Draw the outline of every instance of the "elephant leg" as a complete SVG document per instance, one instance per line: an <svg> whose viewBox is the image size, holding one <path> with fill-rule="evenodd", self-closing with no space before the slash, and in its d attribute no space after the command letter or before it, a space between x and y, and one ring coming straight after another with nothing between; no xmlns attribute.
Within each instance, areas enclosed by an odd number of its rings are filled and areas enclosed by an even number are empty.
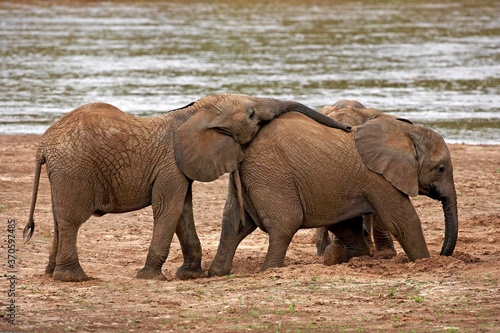
<svg viewBox="0 0 500 333"><path fill-rule="evenodd" d="M280 217L273 216L274 212L270 213L269 217L263 217L262 222L269 234L269 241L268 250L264 262L261 267L261 271L274 267L281 267L285 266L285 259L287 250L292 239L295 234L300 228L303 222L303 213L300 207L293 206L288 208L287 212L275 210L280 213ZM286 207L286 203L289 198L276 196L274 203L279 207Z"/></svg>
<svg viewBox="0 0 500 333"><path fill-rule="evenodd" d="M49 262L45 271L48 274L52 273L52 277L56 280L72 282L76 282L85 281L90 279L80 265L78 257L77 246L77 235L80 227L92 214L92 201L90 196L81 191L81 187L74 187L70 188L52 181L51 186L52 205L54 224L54 234L53 245L49 257ZM80 180L82 185L87 184L82 180Z"/></svg>
<svg viewBox="0 0 500 333"><path fill-rule="evenodd" d="M324 254L326 247L332 243L332 241L329 235L329 232L327 228L323 227L319 227L315 229L315 235L317 254L318 256L322 256Z"/></svg>
<svg viewBox="0 0 500 333"><path fill-rule="evenodd" d="M154 221L152 238L144 267L136 274L136 278L147 279L166 280L165 275L161 272L162 267L168 256L172 240L182 214L185 200L188 189L188 184L187 180L182 184L172 181L163 181L159 180L153 187L152 204Z"/></svg>
<svg viewBox="0 0 500 333"><path fill-rule="evenodd" d="M223 276L231 274L232 263L238 246L241 242L244 239L255 230L257 226L249 214L245 211L245 223L243 224L240 220L240 213L237 211L237 220L232 220L225 215L223 219L222 225L220 242L215 256L211 264L208 272L208 276ZM233 221L240 221L240 223L236 223Z"/></svg>
<svg viewBox="0 0 500 333"><path fill-rule="evenodd" d="M202 254L202 250L200 241L195 228L193 213L192 198L192 183L190 183L188 191L185 201L183 211L176 230L176 234L179 240L184 260L183 265L179 267L176 273L177 277L182 280L192 279L202 277L204 276L201 266Z"/></svg>
<svg viewBox="0 0 500 333"><path fill-rule="evenodd" d="M237 248L239 244L243 239L254 231L257 227L254 221L249 214L245 211L245 221L241 221L240 210L236 192L236 188L234 182L232 172L230 175L227 199L224 207L220 240L216 255L211 264L208 273L209 276L222 276L230 274L232 266L232 262Z"/></svg>
<svg viewBox="0 0 500 333"><path fill-rule="evenodd" d="M284 232L284 230L280 228L278 229L268 229L269 233L269 244L267 253L264 262L261 267L261 271L264 271L270 268L275 267L285 267L285 259L287 250L292 239L294 234L298 231L299 228L291 228L292 224L283 224L287 226L288 232Z"/></svg>
<svg viewBox="0 0 500 333"><path fill-rule="evenodd" d="M332 244L325 249L324 262L325 265L332 265L347 262L354 257L370 255L370 249L365 237L363 229L363 217L359 216L354 218L343 221L329 226L328 228L335 236Z"/></svg>
<svg viewBox="0 0 500 333"><path fill-rule="evenodd" d="M423 233L420 220L411 202L407 196L400 192L396 193L388 193L383 198L376 196L370 199L372 205L375 209L383 225L398 241L408 257L409 261L430 257ZM394 209L395 206L399 209Z"/></svg>
<svg viewBox="0 0 500 333"><path fill-rule="evenodd" d="M375 251L374 258L381 259L389 259L395 256L397 253L394 247L392 236L387 228L385 228L380 219L376 214L372 214L373 226L373 235L375 246Z"/></svg>
<svg viewBox="0 0 500 333"><path fill-rule="evenodd" d="M58 229L58 245L56 257L56 264L52 274L52 277L57 280L72 282L78 282L85 281L90 279L81 267L78 259L77 248L76 246L77 242L77 235L80 223L74 223L71 221L63 219L58 219L57 223ZM51 265L49 260L49 265L47 268ZM53 253L51 250L51 256Z"/></svg>
<svg viewBox="0 0 500 333"><path fill-rule="evenodd" d="M159 215L154 214L155 218L153 229L153 234L151 242L144 267L136 274L136 278L147 279L166 280L166 278L162 272L161 269L168 256L172 239L177 227L181 213L179 209L178 217L173 217L170 219L167 216ZM170 220L171 223L166 222Z"/></svg>
<svg viewBox="0 0 500 333"><path fill-rule="evenodd" d="M53 216L54 228L54 232L52 245L51 250L49 256L49 261L46 267L45 272L46 275L51 276L55 270L57 253L58 252L59 236L58 223L56 215L54 211L54 205L52 205Z"/></svg>

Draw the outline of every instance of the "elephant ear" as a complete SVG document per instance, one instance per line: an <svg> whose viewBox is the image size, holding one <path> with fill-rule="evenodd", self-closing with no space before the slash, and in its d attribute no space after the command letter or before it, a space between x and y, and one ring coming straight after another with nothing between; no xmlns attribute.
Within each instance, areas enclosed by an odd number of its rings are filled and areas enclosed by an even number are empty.
<svg viewBox="0 0 500 333"><path fill-rule="evenodd" d="M189 178L195 180L205 182L209 182L214 180L226 173L237 169L239 163L243 160L244 155L240 146L233 137L230 129L221 127L212 121L209 110L200 110L174 132L174 150L176 162L181 171Z"/></svg>
<svg viewBox="0 0 500 333"><path fill-rule="evenodd" d="M358 127L355 136L355 141L357 149L364 163L370 170L380 174L399 190L412 197L418 196L418 163L416 151L413 141L409 135L404 130L405 126L413 126L394 119L389 119L385 117L380 117L371 120Z"/></svg>

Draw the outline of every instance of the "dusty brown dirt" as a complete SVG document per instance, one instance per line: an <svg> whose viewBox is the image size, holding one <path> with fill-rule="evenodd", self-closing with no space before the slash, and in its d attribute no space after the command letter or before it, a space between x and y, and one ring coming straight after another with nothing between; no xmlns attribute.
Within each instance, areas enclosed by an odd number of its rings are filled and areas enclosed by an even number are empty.
<svg viewBox="0 0 500 333"><path fill-rule="evenodd" d="M247 331L272 332L500 332L500 146L451 145L459 207L460 231L458 243L453 257L439 257L443 236L443 214L439 203L424 197L417 197L413 201L421 219L431 255L429 259L408 262L399 245L397 257L387 260L376 260L368 257L356 258L345 264L326 267L316 255L312 230L302 230L295 237L287 253L286 267L259 273L267 247L267 235L257 230L241 244L234 260L233 272L230 276L183 281L175 278L175 270L183 263L180 248L176 238L164 268L168 281L145 281L134 278L136 272L143 267L152 232L152 214L150 208L130 213L93 217L80 229L78 246L81 265L94 280L81 283L61 283L43 275L51 243L53 226L51 214L49 184L45 172L42 176L35 215L36 231L31 241L25 244L22 240L22 230L27 221L32 190L34 155L39 136L0 136L0 210L1 230L0 331L31 332L166 332L170 331L229 332ZM195 219L204 252L203 267L206 271L217 249L227 180L226 176L212 183L194 183ZM15 297L7 296L11 286L9 282L7 221L15 219L16 272ZM15 325L10 325L7 307L12 298L18 307L15 316Z"/></svg>

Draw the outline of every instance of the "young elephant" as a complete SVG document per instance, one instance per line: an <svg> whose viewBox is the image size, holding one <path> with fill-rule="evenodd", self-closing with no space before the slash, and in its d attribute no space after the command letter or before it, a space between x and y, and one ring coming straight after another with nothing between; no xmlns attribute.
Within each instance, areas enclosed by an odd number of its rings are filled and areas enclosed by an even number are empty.
<svg viewBox="0 0 500 333"><path fill-rule="evenodd" d="M333 119L352 126L358 126L363 124L372 119L384 117L381 119L393 119L403 121L412 124L411 121L393 116L372 108L367 108L359 102L354 100L341 100L330 106L325 106L320 112L328 116ZM371 244L371 237L373 232L373 243L375 247L374 258L392 258L396 253L390 232L379 222L379 217L375 214L370 214L362 217L365 230L367 241ZM316 228L316 241L317 255L320 256L324 254L326 249L332 242L327 227ZM325 257L325 264L341 263L349 260L349 257L339 258L335 257L336 251L334 251L333 256L329 256L329 252ZM343 246L338 239L334 239L334 246Z"/></svg>
<svg viewBox="0 0 500 333"><path fill-rule="evenodd" d="M212 182L224 173L234 171L244 157L242 146L249 143L264 124L280 114L291 111L300 112L324 124L345 129L349 128L296 102L283 101L232 94L221 94L202 98L187 106L156 117L138 118L123 112L110 104L98 103L84 105L65 115L44 133L37 149L34 187L29 220L24 230L25 241L29 240L35 229L33 218L42 164L46 164L51 190L54 225L54 240L45 272L55 279L65 281L81 281L89 279L79 264L76 245L78 228L92 215L102 216L107 213L118 213L136 210L152 205L154 218L153 234L145 265L137 274L137 278L156 279L166 279L160 270L168 255L174 232L178 236L185 261L176 274L183 279L202 276L201 261L201 246L194 227L191 190L193 180Z"/></svg>
<svg viewBox="0 0 500 333"><path fill-rule="evenodd" d="M446 233L442 254L451 255L457 240L458 218L452 166L448 149L442 137L431 130L395 119L382 119L375 117L350 133L335 131L317 125L301 115L287 114L274 120L259 133L244 151L246 157L239 167L243 188L246 220L241 222L238 213L238 203L235 199L235 185L231 182L224 212L220 244L216 255L209 269L209 275L225 275L230 273L232 261L238 244L249 234L258 227L269 234L269 245L266 257L261 269L283 266L287 248L293 236L299 229L326 226L344 246L336 248L338 258L352 257L369 254L369 248L364 238L362 221L357 217L368 214L377 214L383 226L395 236L411 261L429 256L419 218L408 197L422 193L442 200L445 214Z"/></svg>

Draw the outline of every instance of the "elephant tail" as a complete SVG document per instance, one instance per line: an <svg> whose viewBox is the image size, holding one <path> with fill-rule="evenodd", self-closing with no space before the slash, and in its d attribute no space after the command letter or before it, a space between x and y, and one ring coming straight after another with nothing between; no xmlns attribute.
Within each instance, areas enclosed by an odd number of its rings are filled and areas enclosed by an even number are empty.
<svg viewBox="0 0 500 333"><path fill-rule="evenodd" d="M34 213L37 197L40 177L42 165L45 164L45 159L43 147L39 146L37 151L35 165L34 185L33 190L29 217L28 222L25 227L23 231L23 237L25 242L28 242L32 236L35 230Z"/></svg>

